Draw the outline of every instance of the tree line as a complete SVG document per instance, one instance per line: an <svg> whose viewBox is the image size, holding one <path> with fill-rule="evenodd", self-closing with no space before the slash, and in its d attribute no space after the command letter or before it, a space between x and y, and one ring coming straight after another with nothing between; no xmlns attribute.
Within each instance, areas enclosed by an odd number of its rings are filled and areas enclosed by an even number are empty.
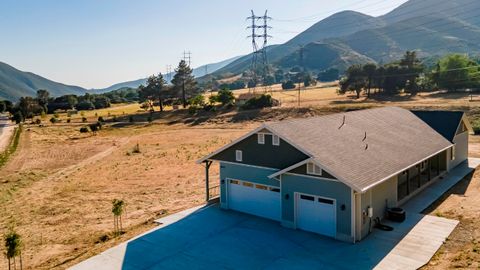
<svg viewBox="0 0 480 270"><path fill-rule="evenodd" d="M466 55L460 54L452 54L446 55L437 61L433 67L427 67L418 57L416 51L407 51L401 60L380 66L374 63L368 63L364 65L352 65L346 71L344 76L340 81L340 86L339 93L343 94L347 92L355 92L358 99L363 92L369 98L373 88L378 92L392 95L404 92L414 95L421 91L427 91L444 90L453 91L465 89L480 89L480 66L478 62Z"/></svg>

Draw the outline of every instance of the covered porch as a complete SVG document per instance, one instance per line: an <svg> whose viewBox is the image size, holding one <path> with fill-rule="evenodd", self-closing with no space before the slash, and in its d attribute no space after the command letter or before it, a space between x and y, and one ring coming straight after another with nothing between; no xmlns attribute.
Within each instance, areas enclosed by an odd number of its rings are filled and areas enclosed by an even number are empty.
<svg viewBox="0 0 480 270"><path fill-rule="evenodd" d="M447 151L444 151L432 157L417 164L402 172L398 175L397 198L398 205L402 204L408 200L408 199L416 194L432 182L436 180L446 173L447 169Z"/></svg>

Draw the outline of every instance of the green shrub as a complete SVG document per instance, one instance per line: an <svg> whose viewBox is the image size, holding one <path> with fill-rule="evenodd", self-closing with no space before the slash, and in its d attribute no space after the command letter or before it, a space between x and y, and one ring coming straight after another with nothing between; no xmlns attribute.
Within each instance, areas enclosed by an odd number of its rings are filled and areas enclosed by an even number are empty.
<svg viewBox="0 0 480 270"><path fill-rule="evenodd" d="M59 123L59 119L55 117L51 117L53 118L50 118L50 122L53 124L57 123L58 121Z"/></svg>
<svg viewBox="0 0 480 270"><path fill-rule="evenodd" d="M135 119L134 118L133 116L129 116L129 122L133 123Z"/></svg>
<svg viewBox="0 0 480 270"><path fill-rule="evenodd" d="M67 118L67 123L70 123L71 122L71 118Z"/></svg>
<svg viewBox="0 0 480 270"><path fill-rule="evenodd" d="M272 107L277 103L279 103L275 100L269 95L262 94L261 96L254 97L246 101L244 105L243 104L241 108L245 110L254 109L259 109L267 107Z"/></svg>
<svg viewBox="0 0 480 270"><path fill-rule="evenodd" d="M88 133L89 131L88 127L85 126L80 128L80 133Z"/></svg>
<svg viewBox="0 0 480 270"><path fill-rule="evenodd" d="M291 89L295 89L296 87L293 81L289 80L290 81L287 81L283 83L282 84L282 89L287 90Z"/></svg>
<svg viewBox="0 0 480 270"><path fill-rule="evenodd" d="M35 124L40 125L41 123L41 119L37 118L35 121Z"/></svg>
<svg viewBox="0 0 480 270"><path fill-rule="evenodd" d="M101 116L99 117L98 118L98 122L105 122L103 117Z"/></svg>
<svg viewBox="0 0 480 270"><path fill-rule="evenodd" d="M82 121L83 123L87 122L87 118L86 117L82 117Z"/></svg>

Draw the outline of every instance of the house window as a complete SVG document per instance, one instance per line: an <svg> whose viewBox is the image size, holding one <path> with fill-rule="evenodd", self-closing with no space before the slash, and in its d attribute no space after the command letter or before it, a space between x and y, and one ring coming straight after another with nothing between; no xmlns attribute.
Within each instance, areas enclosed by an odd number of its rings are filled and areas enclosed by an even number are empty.
<svg viewBox="0 0 480 270"><path fill-rule="evenodd" d="M273 135L272 138L272 144L276 146L279 146L280 144L280 140L279 136L275 135Z"/></svg>
<svg viewBox="0 0 480 270"><path fill-rule="evenodd" d="M266 134L261 133L257 134L258 144L265 144L265 135Z"/></svg>
<svg viewBox="0 0 480 270"><path fill-rule="evenodd" d="M303 200L315 201L315 198L312 196L305 195L301 195L300 198Z"/></svg>
<svg viewBox="0 0 480 270"><path fill-rule="evenodd" d="M322 169L317 165L311 162L307 163L307 174L316 175L322 175Z"/></svg>
<svg viewBox="0 0 480 270"><path fill-rule="evenodd" d="M243 154L241 150L236 150L236 161L241 162L243 161Z"/></svg>
<svg viewBox="0 0 480 270"><path fill-rule="evenodd" d="M279 190L281 189L277 188L270 187L269 189L270 191L279 193L281 191Z"/></svg>
<svg viewBox="0 0 480 270"><path fill-rule="evenodd" d="M453 145L450 151L451 153L450 157L452 161L455 160L455 145Z"/></svg>
<svg viewBox="0 0 480 270"><path fill-rule="evenodd" d="M250 187L254 188L253 187L253 183L247 182L243 182L243 186Z"/></svg>
<svg viewBox="0 0 480 270"><path fill-rule="evenodd" d="M258 189L264 190L268 190L268 187L263 185L258 185L258 183L255 187Z"/></svg>
<svg viewBox="0 0 480 270"><path fill-rule="evenodd" d="M239 185L239 181L237 180L230 180L230 183L233 184Z"/></svg>

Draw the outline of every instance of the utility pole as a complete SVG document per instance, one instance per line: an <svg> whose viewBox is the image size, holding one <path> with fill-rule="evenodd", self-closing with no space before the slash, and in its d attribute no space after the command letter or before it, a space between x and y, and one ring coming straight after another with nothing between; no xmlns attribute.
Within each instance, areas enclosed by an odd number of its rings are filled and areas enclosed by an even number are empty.
<svg viewBox="0 0 480 270"><path fill-rule="evenodd" d="M300 56L299 62L301 67L300 70L301 70L299 74L300 75L298 78L299 82L298 83L298 105L300 108L300 98L301 88L301 84L304 79L304 68L303 61L304 51L304 47L302 44L300 47L299 54L299 58Z"/></svg>
<svg viewBox="0 0 480 270"><path fill-rule="evenodd" d="M260 61L263 68L263 82L265 85L265 79L267 75L268 71L268 64L266 46L267 48L268 39L272 37L268 34L268 30L272 28L267 24L272 18L268 16L268 10L266 10L264 16L256 16L253 10L251 10L251 16L246 18L251 21L251 25L246 28L251 29L252 33L247 37L252 39L252 47L253 51L251 68L254 86L253 90L255 91L255 88L258 82L258 76L257 71ZM258 38L263 38L263 43L261 47L256 43ZM257 26L257 21L263 20L263 24ZM259 29L263 29L263 33L257 33L256 30ZM260 54L261 61L258 59Z"/></svg>

